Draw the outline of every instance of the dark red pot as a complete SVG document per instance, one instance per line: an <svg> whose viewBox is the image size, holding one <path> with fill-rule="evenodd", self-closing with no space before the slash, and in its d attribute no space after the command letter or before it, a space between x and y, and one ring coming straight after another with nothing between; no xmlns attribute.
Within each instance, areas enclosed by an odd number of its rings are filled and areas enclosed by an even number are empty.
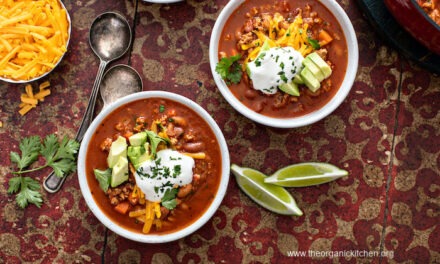
<svg viewBox="0 0 440 264"><path fill-rule="evenodd" d="M424 11L418 4L416 0L384 0L385 4L389 10L401 26L407 31L416 39L427 48L436 54L440 55L440 26L435 23Z"/></svg>

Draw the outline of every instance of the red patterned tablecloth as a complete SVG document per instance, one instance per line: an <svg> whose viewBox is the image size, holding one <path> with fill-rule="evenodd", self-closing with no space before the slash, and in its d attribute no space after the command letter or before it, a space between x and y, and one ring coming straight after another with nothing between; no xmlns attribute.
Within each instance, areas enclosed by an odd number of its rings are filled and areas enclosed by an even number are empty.
<svg viewBox="0 0 440 264"><path fill-rule="evenodd" d="M440 263L440 176L439 168L440 162L440 78L406 60L379 38L364 17L355 1L338 1L348 14L357 33L360 55L358 74L350 95L334 113L316 124L296 129L274 129L257 124L245 118L228 105L215 86L209 66L208 51L211 30L219 13L228 1L191 1L162 5L134 1L64 1L72 19L72 34L69 50L61 64L46 79L52 83L52 94L36 108L22 118L18 113L20 96L25 86L0 83L0 161L0 263L270 263ZM25 210L20 209L7 191L12 169L9 152L18 150L18 142L25 136L51 134L74 136L86 107L99 63L89 47L88 38L90 24L96 16L105 11L118 11L129 20L135 33L134 45L130 53L114 63L130 64L142 74L144 90L165 90L183 95L197 102L212 114L225 135L233 163L257 169L269 174L285 165L306 161L320 161L332 163L349 171L349 176L328 184L300 189L289 189L304 213L301 217L280 216L260 208L239 190L232 175L225 199L212 219L194 234L175 242L164 244L141 244L127 240L106 229L89 210L81 194L76 174L68 179L62 190L55 194L44 193L44 204L40 209L32 205ZM49 170L30 174L41 182Z"/></svg>

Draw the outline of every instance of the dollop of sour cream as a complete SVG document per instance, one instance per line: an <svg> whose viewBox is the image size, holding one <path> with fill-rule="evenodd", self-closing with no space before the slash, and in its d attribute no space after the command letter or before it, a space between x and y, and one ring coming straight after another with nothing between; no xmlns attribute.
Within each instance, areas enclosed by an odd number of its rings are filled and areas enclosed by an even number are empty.
<svg viewBox="0 0 440 264"><path fill-rule="evenodd" d="M299 73L302 67L302 62L304 59L300 52L291 47L273 47L266 51L262 51L255 60L248 63L248 68L254 89L259 90L266 94L273 94L277 92L277 87L283 83L291 82L295 76Z"/></svg>
<svg viewBox="0 0 440 264"><path fill-rule="evenodd" d="M184 155L174 150L168 149L163 149L165 150L158 151L154 160L149 160L143 163L137 170L135 174L134 174L137 186L141 189L144 194L146 199L153 202L160 202L166 191L176 185L183 186L192 182L193 174L192 170L195 165L195 162L193 158Z"/></svg>

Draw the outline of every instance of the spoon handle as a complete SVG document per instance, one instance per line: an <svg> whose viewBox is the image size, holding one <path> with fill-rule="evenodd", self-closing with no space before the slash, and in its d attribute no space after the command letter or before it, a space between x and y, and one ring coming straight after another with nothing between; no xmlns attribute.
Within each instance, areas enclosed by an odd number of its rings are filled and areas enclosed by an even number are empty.
<svg viewBox="0 0 440 264"><path fill-rule="evenodd" d="M87 129L90 125L93 119L94 115L94 110L97 96L104 71L108 62L101 60L100 63L97 74L89 101L79 129L75 137L76 141L81 142L85 133ZM56 176L53 170L46 178L43 183L43 186L46 191L50 193L55 193L59 191L65 180L67 176L61 177Z"/></svg>
<svg viewBox="0 0 440 264"><path fill-rule="evenodd" d="M95 80L94 85L92 89L92 93L89 100L87 108L76 136L76 141L81 142L84 135L87 129L90 125L93 119L96 100L100 85L107 62L102 60L101 60L98 71L97 76Z"/></svg>

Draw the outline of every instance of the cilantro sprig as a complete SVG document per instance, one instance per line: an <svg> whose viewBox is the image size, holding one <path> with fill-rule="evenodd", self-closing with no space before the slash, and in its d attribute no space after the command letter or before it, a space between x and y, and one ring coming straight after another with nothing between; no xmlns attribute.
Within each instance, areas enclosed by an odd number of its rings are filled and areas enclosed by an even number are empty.
<svg viewBox="0 0 440 264"><path fill-rule="evenodd" d="M307 39L309 43L313 48L315 50L316 50L320 49L320 45L318 40L310 38L309 36Z"/></svg>
<svg viewBox="0 0 440 264"><path fill-rule="evenodd" d="M23 208L27 207L30 202L40 208L43 201L41 193L39 192L40 188L40 185L38 181L33 179L29 177L14 177L9 180L9 184L8 193L11 194L18 192L16 197L16 201L19 207Z"/></svg>
<svg viewBox="0 0 440 264"><path fill-rule="evenodd" d="M154 132L149 130L146 130L147 136L150 143L150 149L152 157L154 158L156 155L158 145L162 142L169 144L170 143L169 139L163 138Z"/></svg>
<svg viewBox="0 0 440 264"><path fill-rule="evenodd" d="M105 169L107 170L103 170L95 169L94 172L95 177L97 180L101 189L106 193L110 185L111 177L112 173L112 169L110 168Z"/></svg>
<svg viewBox="0 0 440 264"><path fill-rule="evenodd" d="M27 167L28 166L32 163L38 158L40 149L41 147L41 140L39 136L33 136L25 138L19 143L19 148L22 154L20 158L20 155L16 152L11 152L10 155L11 161L17 163L17 165L20 171Z"/></svg>
<svg viewBox="0 0 440 264"><path fill-rule="evenodd" d="M16 200L17 204L22 208L27 207L30 203L40 207L42 203L42 196L39 191L40 185L38 181L29 177L22 176L23 174L40 170L48 167L52 167L57 177L62 177L76 170L76 154L79 148L79 143L72 139L64 137L60 143L56 135L52 134L45 137L42 143L40 136L32 136L22 139L19 144L21 155L16 152L10 152L10 160L17 165L18 170L11 173L18 175L9 180L9 187L7 193L12 194L17 193ZM36 161L41 155L45 158L45 163L37 168L26 169Z"/></svg>
<svg viewBox="0 0 440 264"><path fill-rule="evenodd" d="M237 55L229 57L222 57L216 66L216 72L220 74L221 78L228 84L235 83L233 84L237 84L241 81L242 73L242 68L240 64L238 62L241 57L239 53Z"/></svg>
<svg viewBox="0 0 440 264"><path fill-rule="evenodd" d="M171 188L167 189L163 196L161 201L161 205L170 210L174 209L177 205L176 196L178 192L178 189L174 188Z"/></svg>

